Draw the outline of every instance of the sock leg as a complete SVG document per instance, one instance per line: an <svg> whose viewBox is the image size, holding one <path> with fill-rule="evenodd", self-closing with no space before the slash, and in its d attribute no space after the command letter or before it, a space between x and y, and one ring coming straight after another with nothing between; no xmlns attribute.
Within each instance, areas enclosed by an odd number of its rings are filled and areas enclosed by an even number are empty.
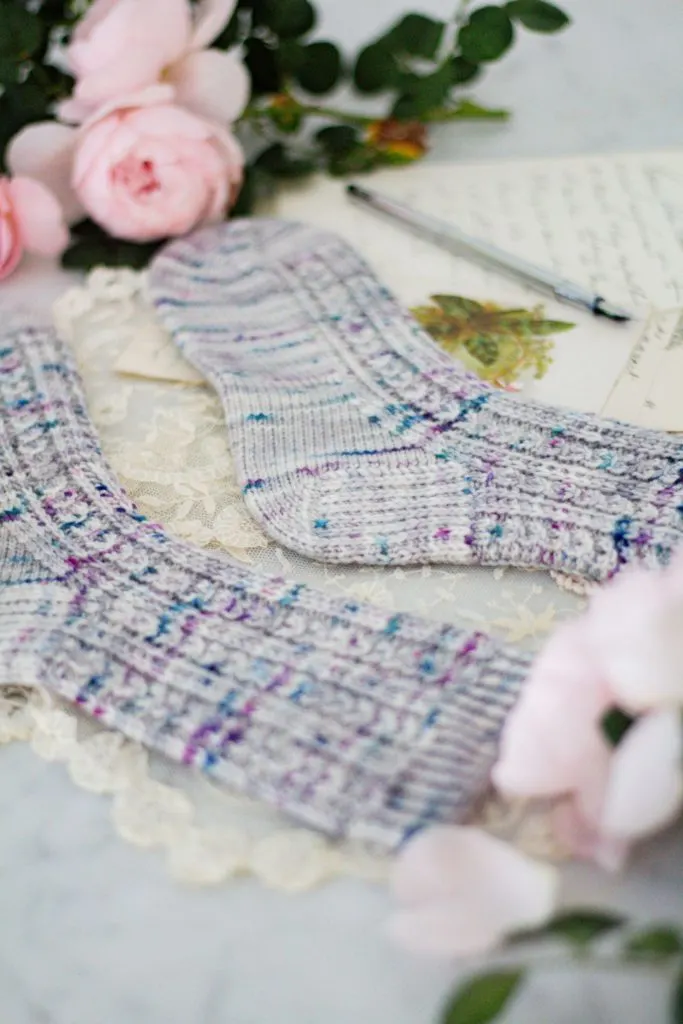
<svg viewBox="0 0 683 1024"><path fill-rule="evenodd" d="M528 671L528 657L481 634L332 598L287 581L260 576L230 562L174 541L136 511L104 462L86 413L79 381L68 352L52 333L24 330L6 338L0 365L0 680L45 686L111 726L181 762L193 764L231 786L267 800L299 819L332 835L356 837L388 849L428 822L458 820L468 814L486 787L502 724Z"/></svg>
<svg viewBox="0 0 683 1024"><path fill-rule="evenodd" d="M550 568L591 579L605 579L627 561L665 562L682 535L683 445L665 435L509 397L459 369L406 314L352 249L334 236L301 226L272 221L243 221L212 228L168 246L156 259L151 270L151 292L160 314L188 358L206 374L221 395L246 501L266 531L284 545L324 561L378 564L437 562L517 565L528 568Z"/></svg>

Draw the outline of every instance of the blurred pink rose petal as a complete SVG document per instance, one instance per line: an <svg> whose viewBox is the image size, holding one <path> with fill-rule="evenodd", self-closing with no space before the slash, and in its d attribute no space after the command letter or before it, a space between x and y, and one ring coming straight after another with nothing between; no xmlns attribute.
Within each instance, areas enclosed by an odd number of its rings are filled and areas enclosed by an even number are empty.
<svg viewBox="0 0 683 1024"><path fill-rule="evenodd" d="M19 227L16 220L14 208L10 190L10 181L6 178L0 177L0 280L9 276L17 266L23 253L23 247Z"/></svg>
<svg viewBox="0 0 683 1024"><path fill-rule="evenodd" d="M234 122L243 111L249 99L250 85L249 77L241 61L233 54L209 49L188 54L169 69L168 80L176 89L176 101L198 115L228 125Z"/></svg>
<svg viewBox="0 0 683 1024"><path fill-rule="evenodd" d="M127 110L159 105L172 105L175 95L175 90L172 85L160 83L148 86L136 92L122 95L98 107L94 113L89 113L81 126L82 132L92 124L106 117L117 110Z"/></svg>
<svg viewBox="0 0 683 1024"><path fill-rule="evenodd" d="M553 810L552 817L553 830L556 838L574 857L595 862L606 871L619 871L624 865L631 845L626 841L602 835L596 825L586 819L575 797L571 797L561 803Z"/></svg>
<svg viewBox="0 0 683 1024"><path fill-rule="evenodd" d="M596 725L612 702L608 691L595 667L585 640L582 619L559 628L535 661L529 678L504 727L498 761L493 771L493 783L505 795L520 797L538 797L558 795L572 791L583 774L586 765L602 758L604 743Z"/></svg>
<svg viewBox="0 0 683 1024"><path fill-rule="evenodd" d="M64 220L61 208L54 195L39 182L28 178L18 177L9 182L9 189L15 216L24 248L30 252L49 257L58 256L66 247L69 240L69 233Z"/></svg>
<svg viewBox="0 0 683 1024"><path fill-rule="evenodd" d="M634 840L657 832L673 821L680 812L683 802L683 742L680 710L662 710L642 716L631 728L614 751L601 819L601 832L625 840Z"/></svg>
<svg viewBox="0 0 683 1024"><path fill-rule="evenodd" d="M118 93L131 92L156 81L164 69L184 53L191 39L191 18L188 0L119 0L115 4L109 0L96 0L89 13L78 26L67 52L67 62L78 79L75 95L77 99L94 104L110 100Z"/></svg>
<svg viewBox="0 0 683 1024"><path fill-rule="evenodd" d="M616 702L635 712L674 702L683 706L683 595L676 594L673 573L667 570L628 569L594 595L585 618L587 635L594 650L596 660L607 677Z"/></svg>
<svg viewBox="0 0 683 1024"><path fill-rule="evenodd" d="M71 184L72 164L77 133L75 129L53 122L43 122L30 125L20 131L12 140L9 146L6 159L12 175L19 177L29 177L43 184L57 199L67 223L72 223L84 216L83 208Z"/></svg>
<svg viewBox="0 0 683 1024"><path fill-rule="evenodd" d="M199 0L195 8L194 23L191 41L191 48L197 50L210 45L228 24L236 5L236 0Z"/></svg>
<svg viewBox="0 0 683 1024"><path fill-rule="evenodd" d="M403 906L389 923L389 931L397 941L416 951L450 956L473 955L493 949L508 934L514 931L538 926L548 920L555 908L558 882L555 869L533 860L514 848L474 828L462 827L437 827L418 834L397 857L392 879L395 896Z"/></svg>

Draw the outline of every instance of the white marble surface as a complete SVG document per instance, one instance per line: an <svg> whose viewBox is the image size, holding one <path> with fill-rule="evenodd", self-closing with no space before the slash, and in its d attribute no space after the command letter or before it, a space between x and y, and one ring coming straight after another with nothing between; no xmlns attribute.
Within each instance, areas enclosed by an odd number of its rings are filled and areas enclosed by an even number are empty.
<svg viewBox="0 0 683 1024"><path fill-rule="evenodd" d="M288 897L247 881L198 892L171 883L157 855L127 847L113 834L107 799L76 790L61 766L44 763L23 746L0 749L0 1021L4 1024L431 1024L455 972L450 965L413 959L394 950L381 934L389 903L385 892L359 883L341 882L302 896ZM433 157L486 158L672 147L683 145L683 8L678 0L564 0L576 26L558 38L527 37L508 60L475 90L482 102L509 104L517 116L506 126L467 126L439 131ZM545 1024L638 1024L665 1021L665 990L660 984L635 976L614 985L608 977L580 979L555 972L537 979L509 1017L510 1024L535 1021ZM683 919L680 834L642 853L627 881L612 880L586 869L573 869L566 877L567 900L621 905L636 914ZM322 0L328 34L353 44L391 19L399 7L395 0ZM20 273L2 295L44 307L66 279L33 266ZM447 13L452 2L416 3L411 6Z"/></svg>

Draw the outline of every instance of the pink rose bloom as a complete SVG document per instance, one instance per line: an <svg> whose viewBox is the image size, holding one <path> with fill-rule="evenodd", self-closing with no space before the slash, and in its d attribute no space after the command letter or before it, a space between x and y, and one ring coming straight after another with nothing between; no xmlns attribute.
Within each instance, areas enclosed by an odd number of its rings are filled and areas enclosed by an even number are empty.
<svg viewBox="0 0 683 1024"><path fill-rule="evenodd" d="M25 250L44 256L55 256L61 254L68 242L68 233L59 204L53 194L41 184L28 178L19 177L14 179L0 178L0 280L6 277L16 268Z"/></svg>
<svg viewBox="0 0 683 1024"><path fill-rule="evenodd" d="M188 0L96 0L76 27L66 53L67 62L77 81L72 97L60 105L58 114L64 120L78 124L99 113L101 106L119 103L152 86L162 83L173 89L172 100L200 115L230 125L241 112L248 100L249 80L246 70L236 55L215 49L205 49L220 33L230 20L236 0L202 0L193 7Z"/></svg>
<svg viewBox="0 0 683 1024"><path fill-rule="evenodd" d="M146 241L184 234L196 226L223 219L237 194L242 179L243 159L241 149L231 134L177 106L161 105L113 112L84 129L76 144L72 175L73 188L87 213L112 236L135 241Z"/></svg>
<svg viewBox="0 0 683 1024"><path fill-rule="evenodd" d="M584 615L552 636L535 663L526 686L504 729L499 760L493 771L493 781L502 793L516 798L557 797L561 800L555 814L556 833L576 855L591 858L609 869L621 866L632 843L662 829L677 817L683 805L683 559L679 556L668 569L651 571L635 568L627 570L597 592ZM601 732L604 714L616 708L639 716L614 750Z"/></svg>
<svg viewBox="0 0 683 1024"><path fill-rule="evenodd" d="M415 952L453 957L479 955L493 949L511 933L540 926L548 921L555 910L558 891L558 876L555 869L531 858L500 840L471 827L439 826L425 830L409 841L399 854L392 873L392 888L399 907L389 922L389 933L397 942Z"/></svg>

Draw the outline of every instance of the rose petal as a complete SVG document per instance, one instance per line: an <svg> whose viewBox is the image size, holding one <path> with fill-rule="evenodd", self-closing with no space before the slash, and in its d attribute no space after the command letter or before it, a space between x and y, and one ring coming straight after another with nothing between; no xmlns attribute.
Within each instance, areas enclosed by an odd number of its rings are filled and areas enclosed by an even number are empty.
<svg viewBox="0 0 683 1024"><path fill-rule="evenodd" d="M9 276L14 270L20 261L23 251L21 235L16 219L10 188L10 181L6 178L0 176L0 281Z"/></svg>
<svg viewBox="0 0 683 1024"><path fill-rule="evenodd" d="M31 178L42 183L53 193L61 207L67 223L72 223L83 217L83 209L71 185L71 172L77 133L75 129L53 122L45 122L27 126L14 137L9 145L6 160L13 175Z"/></svg>
<svg viewBox="0 0 683 1024"><path fill-rule="evenodd" d="M516 797L551 796L572 791L583 774L585 765L601 758L605 745L597 724L613 700L596 669L585 641L583 620L579 619L558 629L536 660L526 684L504 727L499 758L492 775L494 783L502 793Z"/></svg>
<svg viewBox="0 0 683 1024"><path fill-rule="evenodd" d="M39 182L28 178L17 177L11 181L9 187L13 203L15 216L25 249L36 254L51 257L59 255L67 247L69 235L60 205L53 194Z"/></svg>
<svg viewBox="0 0 683 1024"><path fill-rule="evenodd" d="M238 118L248 102L250 91L250 79L243 65L234 54L209 49L189 54L171 67L168 72L168 79L175 86L177 101L190 110L199 115L223 124L230 124Z"/></svg>
<svg viewBox="0 0 683 1024"><path fill-rule="evenodd" d="M680 711L664 710L645 715L633 725L614 752L602 815L601 832L625 840L633 840L659 831L676 818L683 803L683 743Z"/></svg>
<svg viewBox="0 0 683 1024"><path fill-rule="evenodd" d="M603 671L618 702L630 710L640 711L670 703L683 704L683 599L673 594L670 579L665 571L632 569L625 571L610 584L598 591L592 600L586 618L587 633Z"/></svg>
<svg viewBox="0 0 683 1024"><path fill-rule="evenodd" d="M556 903L557 875L552 867L533 860L514 848L474 828L462 827L438 827L421 833L408 843L397 859L392 876L393 889L398 899L409 906L410 910L396 916L391 927L393 935L414 949L457 955L482 952L493 947L510 931L538 926L551 916Z"/></svg>
<svg viewBox="0 0 683 1024"><path fill-rule="evenodd" d="M574 857L595 862L606 871L618 871L624 866L630 848L628 843L610 836L602 835L596 826L587 820L577 802L574 798L569 798L557 806L552 813L553 830L556 838Z"/></svg>
<svg viewBox="0 0 683 1024"><path fill-rule="evenodd" d="M114 98L118 93L136 90L154 82L165 67L180 57L189 45L191 34L191 18L188 0L120 0L115 5L103 0L100 11L97 3L67 49L67 59L78 80L76 93L79 99L89 102L103 102Z"/></svg>
<svg viewBox="0 0 683 1024"><path fill-rule="evenodd" d="M144 107L171 104L175 96L175 88L170 84L163 84L159 83L145 88L133 93L123 94L89 112L86 119L82 125L83 130L87 128L118 110L136 109Z"/></svg>
<svg viewBox="0 0 683 1024"><path fill-rule="evenodd" d="M228 23L236 5L236 0L199 0L195 8L194 25L191 41L191 48L197 50L210 45Z"/></svg>

